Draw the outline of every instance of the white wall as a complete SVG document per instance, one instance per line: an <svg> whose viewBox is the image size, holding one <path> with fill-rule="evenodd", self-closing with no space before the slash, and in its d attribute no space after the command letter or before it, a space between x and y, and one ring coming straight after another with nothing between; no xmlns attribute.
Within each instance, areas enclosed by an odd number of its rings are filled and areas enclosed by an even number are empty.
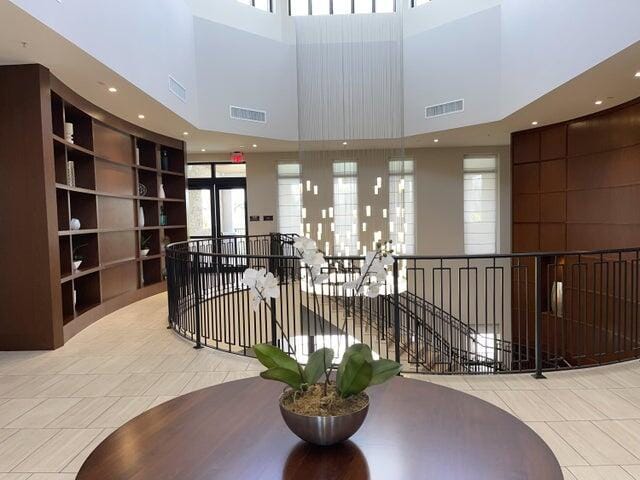
<svg viewBox="0 0 640 480"><path fill-rule="evenodd" d="M405 135L412 135L493 121L500 116L499 103L500 93L500 7L494 7L405 38L404 43L404 87L405 109ZM425 120L425 107L459 99L465 99L465 112Z"/></svg>
<svg viewBox="0 0 640 480"><path fill-rule="evenodd" d="M200 113L197 124L202 129L290 140L298 140L297 99L296 46L253 34L200 18L194 18L195 41L195 56L199 59L196 70ZM230 119L229 112L230 105L267 111L267 124Z"/></svg>
<svg viewBox="0 0 640 480"><path fill-rule="evenodd" d="M409 37L416 34L465 17L499 5L501 4L503 0L432 0L425 4L412 8L408 7L411 3L410 0L398 0L397 3L405 6L403 19L405 36Z"/></svg>
<svg viewBox="0 0 640 480"><path fill-rule="evenodd" d="M203 129L290 140L297 139L296 66L294 20L287 15L287 0L277 0L275 13L262 12L233 0L112 0L108 2L93 0L10 0L15 4L134 84L146 93L196 126ZM401 9L404 44L404 81L405 135L411 135L500 120L639 40L640 0L434 0L427 5ZM229 121L228 104L269 109L269 124L263 125ZM462 97L466 100L465 113L432 120L424 120L424 106ZM169 73L188 89L188 101L184 103L169 92L167 86Z"/></svg>
<svg viewBox="0 0 640 480"><path fill-rule="evenodd" d="M172 0L111 0L104 2L81 0L46 1L42 0L10 0L16 5L88 53L152 97L184 118L191 120L197 118L198 104L196 86L194 46L193 17L191 11L184 2ZM188 90L186 103L168 91L168 78L170 74Z"/></svg>
<svg viewBox="0 0 640 480"><path fill-rule="evenodd" d="M274 12L270 13L241 3L236 0L184 0L191 9L195 16L257 35L279 41L295 44L295 31L288 15L288 0L273 0Z"/></svg>
<svg viewBox="0 0 640 480"><path fill-rule="evenodd" d="M502 101L501 116L508 115L634 43L640 40L640 0L617 0L613 1L591 0L503 0L501 7L501 49L500 68L501 72L500 97Z"/></svg>

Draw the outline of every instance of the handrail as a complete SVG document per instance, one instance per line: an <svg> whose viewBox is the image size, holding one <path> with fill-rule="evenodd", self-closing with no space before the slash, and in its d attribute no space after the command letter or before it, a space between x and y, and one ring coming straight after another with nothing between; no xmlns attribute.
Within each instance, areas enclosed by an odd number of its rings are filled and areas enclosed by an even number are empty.
<svg viewBox="0 0 640 480"><path fill-rule="evenodd" d="M394 255L393 282L388 283L387 294L372 300L364 298L344 303L339 283L357 274L364 259L360 256L326 256L332 278L321 292L308 291L300 280L304 277L299 258L293 254L294 235L271 234L201 239L170 244L166 251L170 326L183 335L203 345L249 355L254 344L267 341L289 348L296 356L330 341L341 343L366 342L381 356L394 359L399 357L411 371L438 373L487 373L531 371L539 378L544 370L590 366L640 357L640 248L603 249L590 251L549 252L485 255ZM241 283L242 271L248 266L268 269L280 278L280 297L255 312L251 310L246 289ZM401 284L402 289L392 296L393 286ZM334 266L337 262L347 263L338 270ZM447 367L434 366L432 360Z"/></svg>

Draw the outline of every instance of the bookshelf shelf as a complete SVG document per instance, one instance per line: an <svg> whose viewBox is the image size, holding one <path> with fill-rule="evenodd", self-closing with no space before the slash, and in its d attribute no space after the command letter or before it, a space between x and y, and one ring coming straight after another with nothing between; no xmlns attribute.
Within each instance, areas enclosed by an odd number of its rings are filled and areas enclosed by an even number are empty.
<svg viewBox="0 0 640 480"><path fill-rule="evenodd" d="M56 348L93 321L128 303L163 290L165 273L163 246L168 237L173 241L186 240L185 163L184 142L143 129L116 117L83 99L63 84L40 65L0 66L0 87L15 93L15 111L24 111L24 118L7 119L3 124L12 136L27 138L34 148L27 152L15 148L14 156L29 159L29 175L44 178L44 198L56 199L53 220L47 215L35 216L29 230L48 243L49 255L38 259L25 282L43 285L57 277L59 281L49 284L50 289L59 289L59 295L52 295L47 315L26 299L5 299L7 317L22 328L42 332L38 339L12 334L12 344L0 344L0 349L29 349ZM20 181L26 173L18 171L23 165L16 161L16 172L11 172L7 180ZM32 204L36 197L32 189L25 192L31 198L15 199L17 203ZM160 225L160 210L166 211L169 226ZM81 229L71 230L71 219L80 220ZM140 249L145 239L150 252L144 257ZM145 214L144 228L140 226L139 207ZM78 268L74 268L74 257L83 261ZM146 192L141 196L138 183L145 185ZM159 198L162 184L167 198ZM24 292L30 291L29 285L24 284ZM22 210L15 215L27 215ZM6 327L0 319L0 328Z"/></svg>

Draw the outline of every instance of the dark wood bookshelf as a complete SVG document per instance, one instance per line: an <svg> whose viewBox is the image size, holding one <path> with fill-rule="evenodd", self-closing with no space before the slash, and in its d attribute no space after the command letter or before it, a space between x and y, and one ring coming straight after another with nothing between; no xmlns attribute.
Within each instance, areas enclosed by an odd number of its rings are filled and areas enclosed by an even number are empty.
<svg viewBox="0 0 640 480"><path fill-rule="evenodd" d="M167 242L186 240L185 159L184 142L148 131L114 116L78 96L40 65L0 66L0 98L10 113L3 116L0 143L0 153L12 163L2 164L7 180L15 186L0 195L0 210L17 231L0 233L3 245L15 252L29 250L28 274L13 274L25 269L23 254L8 262L0 286L0 298L6 313L0 321L0 349L39 349L56 348L94 321L118 308L166 289L164 247ZM65 138L65 123L73 123L73 139ZM148 240L149 254L141 253L143 239ZM74 254L83 258L80 266L74 269ZM72 229L72 219L80 220L80 229ZM161 225L161 212L166 213L167 225ZM144 212L145 224L141 226L140 209ZM73 162L73 175L69 174L69 162ZM139 184L145 185L143 195L139 189Z"/></svg>

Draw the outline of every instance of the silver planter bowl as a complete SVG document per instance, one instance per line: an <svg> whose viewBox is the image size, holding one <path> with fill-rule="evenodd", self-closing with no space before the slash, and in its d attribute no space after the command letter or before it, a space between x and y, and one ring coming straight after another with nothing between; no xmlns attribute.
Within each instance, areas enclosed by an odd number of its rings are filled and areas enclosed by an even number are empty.
<svg viewBox="0 0 640 480"><path fill-rule="evenodd" d="M327 446L339 443L344 441L351 437L362 425L367 415L369 407L369 399L367 396L367 405L360 410L343 416L310 416L300 415L290 411L283 406L282 402L284 394L280 398L280 411L285 422L291 431L303 440L316 445Z"/></svg>

